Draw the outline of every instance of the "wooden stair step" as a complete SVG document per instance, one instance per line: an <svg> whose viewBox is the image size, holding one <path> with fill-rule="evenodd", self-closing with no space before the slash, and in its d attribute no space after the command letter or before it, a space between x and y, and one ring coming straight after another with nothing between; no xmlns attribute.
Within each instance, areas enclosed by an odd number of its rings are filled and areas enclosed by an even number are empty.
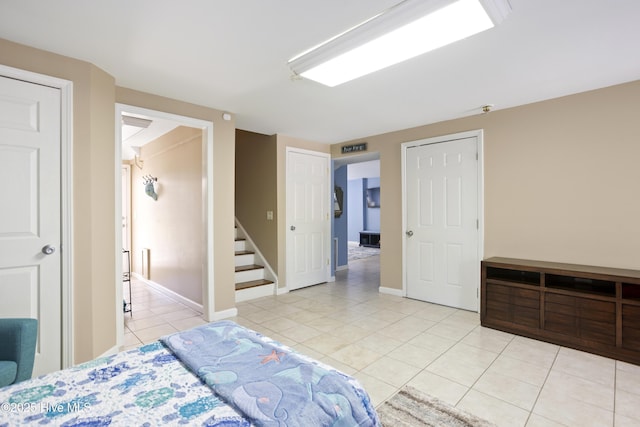
<svg viewBox="0 0 640 427"><path fill-rule="evenodd" d="M250 265L246 265L238 266L235 267L235 272L247 271L260 269L264 269L264 267L259 265L251 264Z"/></svg>
<svg viewBox="0 0 640 427"><path fill-rule="evenodd" d="M247 250L242 250L240 251L235 251L235 255L237 256L244 255L248 255L255 254L255 252Z"/></svg>
<svg viewBox="0 0 640 427"><path fill-rule="evenodd" d="M263 279L258 279L260 280L255 280L246 282L236 283L235 287L236 291L265 285L273 284L274 282L269 280Z"/></svg>

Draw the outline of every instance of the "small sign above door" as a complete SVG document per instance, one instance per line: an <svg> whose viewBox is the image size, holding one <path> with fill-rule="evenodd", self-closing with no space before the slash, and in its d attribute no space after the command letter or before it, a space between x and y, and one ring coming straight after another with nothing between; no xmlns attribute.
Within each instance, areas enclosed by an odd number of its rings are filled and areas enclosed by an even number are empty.
<svg viewBox="0 0 640 427"><path fill-rule="evenodd" d="M365 142L363 143L356 144L344 146L341 149L341 153L343 154L362 151L367 151L367 143Z"/></svg>

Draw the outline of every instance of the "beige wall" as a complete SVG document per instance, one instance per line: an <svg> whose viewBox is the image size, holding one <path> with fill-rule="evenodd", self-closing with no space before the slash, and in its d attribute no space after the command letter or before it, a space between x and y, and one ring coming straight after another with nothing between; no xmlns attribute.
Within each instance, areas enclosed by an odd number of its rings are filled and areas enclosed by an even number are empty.
<svg viewBox="0 0 640 427"><path fill-rule="evenodd" d="M115 86L115 79L92 64L0 39L0 63L7 66L68 80L73 82L73 255L72 263L74 319L73 317L74 364L86 361L114 348L117 343L116 314L116 287L121 279L115 277L115 239L116 231L115 210L115 102L214 122L213 182L215 199L211 201L214 225L213 257L215 310L219 312L235 308L234 270L233 265L234 190L235 120L224 121L222 111L177 101Z"/></svg>
<svg viewBox="0 0 640 427"><path fill-rule="evenodd" d="M236 157L235 182L236 186L235 203L235 214L238 219L276 274L277 274L278 261L277 221L279 216L277 206L276 136L269 136L240 130L236 130ZM267 220L266 211L274 211L274 220Z"/></svg>
<svg viewBox="0 0 640 427"><path fill-rule="evenodd" d="M214 240L213 245L214 297L215 311L220 312L235 308L234 259L233 243L234 239L234 193L235 137L235 117L228 121L224 120L222 111L170 99L125 88L116 87L116 102L127 105L213 122L213 169L214 173L213 186L214 200L210 200L209 210L213 212L213 226Z"/></svg>
<svg viewBox="0 0 640 427"><path fill-rule="evenodd" d="M278 230L278 281L279 287L286 287L286 235L288 228L286 222L286 151L287 147L297 148L324 153L330 153L331 146L324 144L287 136L283 135L277 135L277 210L279 213L277 222Z"/></svg>
<svg viewBox="0 0 640 427"><path fill-rule="evenodd" d="M7 66L68 80L73 82L73 248L72 268L74 316L73 320L74 342L74 363L86 361L112 348L116 344L115 275L115 189L114 166L115 154L114 113L115 91L114 78L91 64L0 39L0 62ZM113 305L104 303L113 300Z"/></svg>
<svg viewBox="0 0 640 427"><path fill-rule="evenodd" d="M181 126L141 147L142 170L132 164L132 223L132 271L142 274L142 248L149 249L149 279L154 282L200 305L203 304L202 294L203 286L206 230L204 226L202 187L202 129ZM144 177L148 175L158 178L158 197L156 201L145 193Z"/></svg>
<svg viewBox="0 0 640 427"><path fill-rule="evenodd" d="M476 129L484 129L484 257L499 256L625 268L640 269L640 176L637 119L640 81L509 109L361 139L369 143L369 151L380 151L381 171L381 232L384 243L381 249L381 286L400 289L402 285L402 209L400 143ZM340 147L357 141L332 145L331 151L334 158L341 157Z"/></svg>
<svg viewBox="0 0 640 427"><path fill-rule="evenodd" d="M236 210L236 215L270 263L277 275L279 287L286 287L286 148L290 147L330 154L330 145L323 144L283 135L268 136L244 131L237 131ZM266 210L274 210L274 221L266 221Z"/></svg>

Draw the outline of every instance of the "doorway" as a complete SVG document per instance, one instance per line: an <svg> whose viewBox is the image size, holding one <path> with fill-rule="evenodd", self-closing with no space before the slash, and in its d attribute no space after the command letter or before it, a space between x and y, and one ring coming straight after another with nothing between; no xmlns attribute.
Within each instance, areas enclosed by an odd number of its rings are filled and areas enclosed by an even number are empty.
<svg viewBox="0 0 640 427"><path fill-rule="evenodd" d="M482 131L476 131L411 142L402 145L404 191L403 195L405 280L404 289L407 297L473 311L478 311L480 275L480 260L482 256L482 171L481 167Z"/></svg>
<svg viewBox="0 0 640 427"><path fill-rule="evenodd" d="M338 215L334 215L332 235L334 241L332 258L335 272L348 269L351 263L364 259L371 258L375 260L379 276L379 257L381 252L382 238L380 234L380 218L382 207L380 196L380 157L378 152L333 159L333 180L334 188L342 190L343 195L342 212ZM363 240L361 245L361 235Z"/></svg>
<svg viewBox="0 0 640 427"><path fill-rule="evenodd" d="M135 117L174 123L173 129L182 137L184 131L190 132L187 137L168 146L157 144L153 149L153 155L147 166L155 163L157 168L179 162L172 151L176 147L199 151L201 167L184 168L181 172L169 172L164 176L155 176L150 167L145 168L144 161L137 152L133 159L131 168L133 172L132 187L139 195L139 199L148 205L145 209L151 210L157 215L164 216L163 221L175 219L170 227L162 227L165 234L169 231L177 234L168 240L173 242L173 237L180 239L184 237L180 227L181 217L177 214L171 217L169 212L179 210L184 204L175 198L190 197L190 202L200 202L195 213L196 217L190 227L199 227L197 235L189 244L193 252L201 252L202 256L196 260L197 265L190 261L190 271L197 269L200 285L199 297L203 304L196 304L205 319L213 319L214 307L213 274L213 123L211 122L133 106L116 104L116 163L117 171L116 218L118 229L122 228L122 216L126 211L122 196L121 172L123 155L122 126L122 116ZM117 286L116 302L118 337L118 345L122 346L124 333L123 302L122 286ZM181 175L168 176L177 173L195 174L195 177L186 178L200 186L188 195L182 194L178 185L185 176ZM122 277L123 265L123 257L118 253L116 271L117 277ZM131 256L138 257L141 264L144 250L138 252L134 238L131 244L133 250ZM171 265L175 274L189 274L180 270L183 266L183 258L179 257L178 265ZM154 255L159 268L163 251L162 247L149 257L152 263ZM125 237L119 231L116 236L116 248L123 247ZM137 213L135 207L130 216L131 229L135 227ZM170 204L159 208L160 204L172 200ZM164 256L167 262L173 262L171 257ZM167 293L171 293L171 289L166 289ZM152 235L155 230L148 230ZM135 311L135 300L132 305ZM174 293L173 297L180 294Z"/></svg>

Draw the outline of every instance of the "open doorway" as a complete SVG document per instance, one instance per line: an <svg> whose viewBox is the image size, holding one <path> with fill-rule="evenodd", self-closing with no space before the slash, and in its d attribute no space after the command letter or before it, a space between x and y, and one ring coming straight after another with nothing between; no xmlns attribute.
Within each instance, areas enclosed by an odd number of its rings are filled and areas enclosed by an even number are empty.
<svg viewBox="0 0 640 427"><path fill-rule="evenodd" d="M333 226L333 261L336 272L350 268L349 264L367 258L374 258L379 271L379 258L382 239L380 235L380 211L381 207L380 192L380 168L379 153L369 153L367 154L334 160L333 176L334 180L335 205L339 212L335 210Z"/></svg>
<svg viewBox="0 0 640 427"><path fill-rule="evenodd" d="M130 278L141 280L173 299L201 313L208 319L213 308L213 270L208 260L212 258L212 168L213 124L205 121L119 104L116 109L117 137L116 166L123 171L117 177L128 179L130 183L118 182L116 199L117 221L124 231L116 236L119 246L128 251L117 257L117 277L126 277L125 272L131 271ZM119 346L124 333L123 301L128 301L133 312L126 315L135 316L135 301L128 300L128 296L119 285L117 296Z"/></svg>

